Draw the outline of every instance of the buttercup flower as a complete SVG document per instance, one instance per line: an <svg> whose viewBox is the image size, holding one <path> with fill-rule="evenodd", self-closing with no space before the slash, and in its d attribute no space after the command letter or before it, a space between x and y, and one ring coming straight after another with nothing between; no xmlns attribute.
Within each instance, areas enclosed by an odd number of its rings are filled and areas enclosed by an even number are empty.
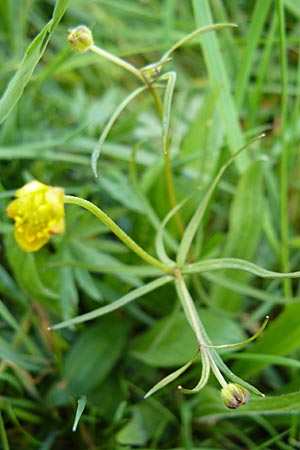
<svg viewBox="0 0 300 450"><path fill-rule="evenodd" d="M35 180L28 183L17 191L15 195L17 198L10 203L7 209L7 215L15 221L14 232L15 238L20 247L27 252L33 252L37 251L48 242L51 236L63 233L65 229L64 192L62 188L48 186Z"/></svg>
<svg viewBox="0 0 300 450"><path fill-rule="evenodd" d="M93 39L92 32L87 27L83 25L80 25L75 28L71 29L68 30L68 41L70 46L75 50L79 52L86 52L93 44Z"/></svg>
<svg viewBox="0 0 300 450"><path fill-rule="evenodd" d="M247 389L236 383L229 383L228 385L221 390L221 396L225 406L231 409L235 409L242 405L247 403L249 399L249 393Z"/></svg>

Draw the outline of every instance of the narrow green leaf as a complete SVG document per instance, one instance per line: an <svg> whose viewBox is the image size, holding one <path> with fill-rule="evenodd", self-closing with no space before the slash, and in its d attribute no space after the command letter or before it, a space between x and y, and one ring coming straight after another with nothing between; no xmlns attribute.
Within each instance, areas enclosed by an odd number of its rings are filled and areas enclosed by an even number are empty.
<svg viewBox="0 0 300 450"><path fill-rule="evenodd" d="M161 380L147 392L144 396L144 398L148 398L156 392L164 387L176 379L188 369L193 363L197 356L198 356L199 352L197 352L195 356L184 365Z"/></svg>
<svg viewBox="0 0 300 450"><path fill-rule="evenodd" d="M282 304L284 305L292 303L299 303L300 300L296 298L289 298L281 297L277 294L270 293L260 289L250 286L246 283L241 283L228 277L211 273L203 273L203 277L211 282L211 283L219 285L248 297L259 300L263 302L267 302L275 304Z"/></svg>
<svg viewBox="0 0 300 450"><path fill-rule="evenodd" d="M95 177L97 177L97 163L100 156L101 151L105 141L111 129L118 118L127 105L142 92L147 89L147 85L136 89L123 100L111 117L104 129L93 151L91 159L91 163L93 172Z"/></svg>
<svg viewBox="0 0 300 450"><path fill-rule="evenodd" d="M14 275L20 286L28 293L35 298L42 302L53 303L54 307L57 303L59 297L57 293L46 285L39 271L40 267L34 254L25 252L20 249L14 240L13 236L8 236L6 242L6 253L11 267L14 273Z"/></svg>
<svg viewBox="0 0 300 450"><path fill-rule="evenodd" d="M87 401L87 400L86 396L83 395L77 402L77 407L76 414L73 425L72 429L73 433L75 430L76 432L77 426L85 408Z"/></svg>
<svg viewBox="0 0 300 450"><path fill-rule="evenodd" d="M262 230L262 226L264 210L264 200L262 186L262 162L259 160L252 163L240 178L230 209L229 228L226 238L225 248L222 254L223 257L231 257L242 258L246 260L252 260L256 252ZM242 299L241 295L231 290L218 285L213 285L212 296L217 305L226 310L233 311L239 309ZM244 272L232 272L227 276L235 281L246 284L248 275Z"/></svg>
<svg viewBox="0 0 300 450"><path fill-rule="evenodd" d="M14 348L11 344L1 337L0 338L0 358L5 361L9 361L17 366L19 366L24 369L30 371L34 372L38 372L41 370L46 368L48 364L46 360L42 357L29 355ZM23 380L26 382L29 380Z"/></svg>
<svg viewBox="0 0 300 450"><path fill-rule="evenodd" d="M174 279L170 276L166 276L155 280L145 285L134 290L120 298L112 303L82 315L78 316L74 318L57 324L51 327L51 330L55 330L67 327L90 320L91 320L109 313L124 306L129 303L142 296L160 287Z"/></svg>
<svg viewBox="0 0 300 450"><path fill-rule="evenodd" d="M207 351L203 351L202 349L201 354L202 370L200 379L196 386L194 388L190 389L184 388L181 386L178 387L181 391L182 392L186 394L192 394L197 393L204 388L208 381L210 373L210 364L209 357Z"/></svg>
<svg viewBox="0 0 300 450"><path fill-rule="evenodd" d="M243 360L253 362L257 362L266 364L271 365L276 365L285 367L289 367L300 368L300 361L292 358L285 357L262 353L252 353L246 352L248 353L236 353L230 354L229 358L236 360Z"/></svg>
<svg viewBox="0 0 300 450"><path fill-rule="evenodd" d="M300 278L300 271L283 273L279 272L270 271L259 266L255 264L241 259L235 258L220 258L216 259L211 259L205 260L192 264L188 265L184 268L183 273L199 273L209 271L219 270L224 269L229 269L245 271L257 276L264 278L284 279L285 278Z"/></svg>
<svg viewBox="0 0 300 450"><path fill-rule="evenodd" d="M74 272L74 276L78 285L82 290L85 294L95 301L97 301L97 302L102 300L102 295L99 289L96 285L92 276L89 272L89 271L77 268L75 268Z"/></svg>
<svg viewBox="0 0 300 450"><path fill-rule="evenodd" d="M73 316L76 312L79 297L77 289L75 283L74 273L73 268L65 266L61 268L59 273L60 281L60 292L61 306L62 316L64 319L68 319Z"/></svg>
<svg viewBox="0 0 300 450"><path fill-rule="evenodd" d="M57 0L52 19L48 22L37 36L32 42L28 48L18 70L9 84L3 96L0 101L0 124L5 120L20 98L26 86L30 80L35 68L46 50L47 45L54 31L56 26L61 19L67 7L70 0Z"/></svg>
<svg viewBox="0 0 300 450"><path fill-rule="evenodd" d="M167 80L167 84L164 97L163 106L162 129L163 152L165 153L167 152L169 131L170 127L171 109L172 100L175 87L176 79L177 75L176 72L169 72L158 78L161 80Z"/></svg>
<svg viewBox="0 0 300 450"><path fill-rule="evenodd" d="M191 114L191 122L183 141L180 152L183 157L186 156L193 158L190 163L186 163L187 167L197 170L201 177L212 180L217 172L217 167L224 142L222 126L219 115L216 110L216 101L218 97L220 88L216 90L208 89L203 99L203 93L193 100L198 109ZM201 141L201 145L198 151L195 155L195 148L198 148ZM203 190L206 188L204 184Z"/></svg>
<svg viewBox="0 0 300 450"><path fill-rule="evenodd" d="M300 19L300 12L298 0L284 0L284 4L285 6L295 17L296 18Z"/></svg>
<svg viewBox="0 0 300 450"><path fill-rule="evenodd" d="M276 0L275 4L278 17L279 29L280 72L280 83L281 89L280 104L280 115L281 119L280 136L281 147L280 160L280 236L281 240L280 244L281 250L281 270L288 271L290 266L290 251L288 242L290 233L289 214L289 184L291 157L291 147L287 139L287 131L289 117L288 102L289 97L287 88L289 80L288 61L286 21L285 16L285 8L282 0ZM284 282L284 292L287 297L292 296L292 288L290 280L286 279Z"/></svg>
<svg viewBox="0 0 300 450"><path fill-rule="evenodd" d="M0 315L2 319L3 320L11 327L13 328L18 335L20 337L27 348L27 349L35 354L41 356L41 350L35 345L34 340L30 339L30 337L24 331L20 325L20 324L11 313L4 303L0 300Z"/></svg>
<svg viewBox="0 0 300 450"><path fill-rule="evenodd" d="M126 176L118 169L111 169L105 172L99 179L99 183L103 188L109 195L127 208L136 212L141 213L143 212L143 206L140 200L132 186L127 176Z"/></svg>
<svg viewBox="0 0 300 450"><path fill-rule="evenodd" d="M26 301L25 297L20 291L17 285L13 279L9 274L4 268L5 267L0 266L0 292L7 298L12 300L16 300L19 302L24 304Z"/></svg>
<svg viewBox="0 0 300 450"><path fill-rule="evenodd" d="M249 353L258 353L277 356L287 355L300 347L300 329L299 325L300 309L300 303L287 306L276 319L272 320L265 333L258 341L253 344ZM239 361L235 366L237 371L243 376L248 376L261 370L269 363L267 359L253 364L246 361Z"/></svg>
<svg viewBox="0 0 300 450"><path fill-rule="evenodd" d="M220 114L224 130L231 153L233 153L244 145L244 140L239 121L238 112L232 96L230 83L225 62L223 58L215 32L201 35L201 44L210 79L213 89L220 87L220 92L217 101L217 107ZM210 4L208 0L201 0L201 2L193 0L193 5L195 21L198 28L204 27L213 24ZM242 154L236 161L236 166L241 173L246 169L249 159L248 155Z"/></svg>
<svg viewBox="0 0 300 450"><path fill-rule="evenodd" d="M271 4L271 0L256 0L254 11L253 11L249 28L248 35L246 38L246 47L242 62L241 61L239 72L238 70L235 91L236 89L236 101L238 108L242 105L247 91L249 88L249 80L251 73L251 67L255 68L255 58L257 57L257 53L255 52L258 41L261 37L261 34L266 21Z"/></svg>
<svg viewBox="0 0 300 450"><path fill-rule="evenodd" d="M244 346L258 338L261 334L265 328L269 320L269 316L267 316L264 321L260 327L257 332L250 337L249 338L237 343L232 344L212 345L214 346L208 345L207 348L223 349L226 348L226 349L231 348L235 348L239 347Z"/></svg>
<svg viewBox="0 0 300 450"><path fill-rule="evenodd" d="M273 64L272 58L273 54L272 51L274 46L278 46L276 42L278 29L278 19L277 15L273 13L272 19L269 25L269 29L265 38L264 48L261 50L260 57L260 62L256 70L256 81L253 85L253 90L251 90L251 94L248 99L249 103L249 110L248 114L249 120L249 128L251 123L253 128L257 122L260 109L259 106L261 104L262 98L264 94L264 89L269 73L269 68L271 64Z"/></svg>
<svg viewBox="0 0 300 450"><path fill-rule="evenodd" d="M139 265L113 264L111 260L108 264L99 264L98 262L92 263L81 262L81 261L71 259L69 260L64 260L56 263L51 263L51 268L61 267L67 265L72 267L84 269L92 272L97 273L112 274L121 278L126 276L126 282L129 282L129 276L133 277L156 277L161 275L161 270L158 269L152 266L143 265ZM131 280L131 284L135 285Z"/></svg>
<svg viewBox="0 0 300 450"><path fill-rule="evenodd" d="M9 445L7 436L4 423L3 420L1 410L0 413L0 434L2 446L3 450L10 450L10 446Z"/></svg>

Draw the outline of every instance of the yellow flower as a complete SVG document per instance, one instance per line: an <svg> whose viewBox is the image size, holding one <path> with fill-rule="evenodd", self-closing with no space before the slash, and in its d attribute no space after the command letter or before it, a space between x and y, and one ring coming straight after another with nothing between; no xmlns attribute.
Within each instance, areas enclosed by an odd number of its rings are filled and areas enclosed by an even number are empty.
<svg viewBox="0 0 300 450"><path fill-rule="evenodd" d="M62 234L65 229L64 192L62 188L48 186L37 181L31 181L18 190L15 194L17 198L10 203L7 209L7 215L15 221L14 232L15 238L20 247L25 251L30 252L34 252L38 250L49 241L51 235Z"/></svg>

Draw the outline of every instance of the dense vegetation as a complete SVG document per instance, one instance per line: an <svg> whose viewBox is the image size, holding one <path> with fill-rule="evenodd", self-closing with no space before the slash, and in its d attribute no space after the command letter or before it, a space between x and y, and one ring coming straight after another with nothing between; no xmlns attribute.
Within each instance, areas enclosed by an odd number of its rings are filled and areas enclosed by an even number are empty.
<svg viewBox="0 0 300 450"><path fill-rule="evenodd" d="M300 373L299 350L300 337L299 256L300 195L299 120L300 93L299 32L300 6L298 0L44 0L5 0L0 3L0 73L2 98L0 102L1 234L0 299L0 447L5 450L166 449L299 449ZM88 200L107 214L97 218L87 203L66 205L66 232L53 237L38 252L24 252L14 240L14 225L6 212L16 190L32 180L64 188L66 203L74 203L74 197ZM92 51L78 52L68 44L68 29L84 24L92 30L95 45L129 63L133 71ZM250 402L235 409L226 408L220 395L222 382L235 382L250 390ZM175 45L169 59L150 70L138 70L159 60ZM144 395L162 379L161 388L144 400ZM191 390L200 381L199 392L188 395L178 385ZM204 347L193 360L196 351L203 337ZM189 35L206 26L216 29ZM226 346L250 339L246 346ZM264 331L260 328L267 316L271 317Z"/></svg>

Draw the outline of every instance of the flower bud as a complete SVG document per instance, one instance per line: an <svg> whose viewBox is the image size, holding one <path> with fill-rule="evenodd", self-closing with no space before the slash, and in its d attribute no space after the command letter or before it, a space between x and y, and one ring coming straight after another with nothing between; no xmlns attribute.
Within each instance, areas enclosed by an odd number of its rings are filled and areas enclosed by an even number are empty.
<svg viewBox="0 0 300 450"><path fill-rule="evenodd" d="M141 71L149 81L152 81L159 77L161 71L162 65L160 65L156 63L152 64L150 64L142 68Z"/></svg>
<svg viewBox="0 0 300 450"><path fill-rule="evenodd" d="M93 44L93 38L92 33L89 28L83 25L80 25L75 28L71 29L68 30L68 41L70 46L75 50L79 52L86 52Z"/></svg>
<svg viewBox="0 0 300 450"><path fill-rule="evenodd" d="M221 390L221 395L223 402L227 408L234 409L238 408L239 406L247 403L249 399L249 392L244 388L240 385L235 383L229 383L228 385Z"/></svg>

